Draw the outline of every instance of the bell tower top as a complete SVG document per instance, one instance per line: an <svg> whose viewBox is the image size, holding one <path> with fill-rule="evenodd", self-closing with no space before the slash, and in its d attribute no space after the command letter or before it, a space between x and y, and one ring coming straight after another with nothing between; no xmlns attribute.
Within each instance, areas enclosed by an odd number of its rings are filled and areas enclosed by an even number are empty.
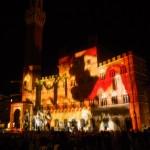
<svg viewBox="0 0 150 150"><path fill-rule="evenodd" d="M45 25L46 14L44 10L43 9L43 0L29 0L29 7L26 11L25 15L26 29L26 33L24 57L24 65L22 85L22 100L24 101L27 99L31 100L33 103L38 104L40 103L40 92L37 92L36 101L35 100L35 95L34 91L35 87L35 81L37 77L39 79L41 75L41 55L42 49L43 33L44 23Z"/></svg>
<svg viewBox="0 0 150 150"><path fill-rule="evenodd" d="M41 56L43 36L43 30L46 18L46 14L44 10L43 9L43 0L29 0L29 7L26 11L25 16L25 20L27 29L26 33L25 56L25 66L32 65L41 65Z"/></svg>
<svg viewBox="0 0 150 150"><path fill-rule="evenodd" d="M30 0L30 3L29 8L26 12L26 23L29 24L35 24L39 26L42 26L42 28L45 22L46 16L44 11L43 10L43 0Z"/></svg>

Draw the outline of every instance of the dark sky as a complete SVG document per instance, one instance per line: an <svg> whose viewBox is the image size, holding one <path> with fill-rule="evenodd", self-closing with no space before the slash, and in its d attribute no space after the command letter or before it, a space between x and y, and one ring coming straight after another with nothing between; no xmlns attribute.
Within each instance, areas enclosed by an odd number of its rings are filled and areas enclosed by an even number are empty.
<svg viewBox="0 0 150 150"><path fill-rule="evenodd" d="M43 74L51 74L56 71L54 66L56 66L58 57L63 56L84 48L97 44L100 53L104 59L108 52L114 55L123 52L127 50L131 50L145 58L148 58L149 45L150 35L149 12L148 5L143 2L131 2L127 0L125 2L119 1L112 1L104 0L98 3L85 1L79 2L74 2L56 1L44 0L44 8L46 12L47 17L44 29L43 48L42 58L43 60ZM11 91L11 89L14 85L9 84L9 80L20 80L22 76L23 59L23 55L25 40L25 34L26 28L24 20L25 10L27 7L27 0L7 0L0 3L0 45L1 53L0 66L1 70L0 75L0 93L7 93L6 90Z"/></svg>

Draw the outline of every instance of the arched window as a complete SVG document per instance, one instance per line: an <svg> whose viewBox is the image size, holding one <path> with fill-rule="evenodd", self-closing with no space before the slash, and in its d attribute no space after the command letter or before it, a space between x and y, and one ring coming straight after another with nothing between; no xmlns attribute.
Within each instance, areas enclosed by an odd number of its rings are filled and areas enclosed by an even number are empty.
<svg viewBox="0 0 150 150"><path fill-rule="evenodd" d="M105 78L105 73L100 73L100 79L104 80Z"/></svg>
<svg viewBox="0 0 150 150"><path fill-rule="evenodd" d="M116 91L113 91L112 94L112 104L117 104L118 102L117 95Z"/></svg>
<svg viewBox="0 0 150 150"><path fill-rule="evenodd" d="M103 79L101 80L105 79L106 70L107 69L101 66L99 69L100 77L100 79Z"/></svg>
<svg viewBox="0 0 150 150"><path fill-rule="evenodd" d="M120 68L120 73L123 74L127 72L126 66L124 65L123 64Z"/></svg>
<svg viewBox="0 0 150 150"><path fill-rule="evenodd" d="M124 103L128 103L129 101L129 95L127 94L123 94L123 101Z"/></svg>
<svg viewBox="0 0 150 150"><path fill-rule="evenodd" d="M110 71L110 77L114 77L115 75L115 70L113 69L111 70Z"/></svg>
<svg viewBox="0 0 150 150"><path fill-rule="evenodd" d="M103 92L101 98L101 106L103 106L107 105L107 96L105 92Z"/></svg>
<svg viewBox="0 0 150 150"><path fill-rule="evenodd" d="M124 92L123 90L122 97L123 99L123 103L128 103L129 101L129 96L126 90Z"/></svg>

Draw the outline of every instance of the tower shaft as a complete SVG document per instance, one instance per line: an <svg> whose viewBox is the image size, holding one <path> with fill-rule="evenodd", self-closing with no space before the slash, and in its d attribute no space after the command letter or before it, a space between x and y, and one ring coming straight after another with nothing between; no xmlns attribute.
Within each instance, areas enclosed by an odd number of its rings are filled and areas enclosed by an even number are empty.
<svg viewBox="0 0 150 150"><path fill-rule="evenodd" d="M22 101L30 100L35 106L39 107L41 102L40 90L39 89L35 84L35 80L40 78L41 66L41 54L42 48L43 32L43 28L45 23L46 15L43 9L43 0L30 0L30 4L29 7L26 12L25 16L26 26L27 26L26 37L25 52L24 57L25 55L24 64L25 62L23 74L22 93ZM36 88L36 93L35 91Z"/></svg>
<svg viewBox="0 0 150 150"><path fill-rule="evenodd" d="M43 10L43 0L34 0L36 1L30 0L30 6L26 13L25 19L27 27L26 38L25 58L25 65L41 65L41 55L42 45L43 33L43 29L45 21L46 16L44 11Z"/></svg>

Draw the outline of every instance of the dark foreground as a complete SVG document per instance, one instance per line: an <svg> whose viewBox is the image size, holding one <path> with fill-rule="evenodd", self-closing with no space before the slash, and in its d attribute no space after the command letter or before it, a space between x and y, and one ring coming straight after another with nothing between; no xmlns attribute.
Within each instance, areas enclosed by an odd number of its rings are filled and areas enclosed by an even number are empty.
<svg viewBox="0 0 150 150"><path fill-rule="evenodd" d="M33 132L11 133L0 133L0 150L149 150L150 148L150 130L146 130L142 132L111 132L89 133L83 133L79 132L74 134L73 133L61 132Z"/></svg>

